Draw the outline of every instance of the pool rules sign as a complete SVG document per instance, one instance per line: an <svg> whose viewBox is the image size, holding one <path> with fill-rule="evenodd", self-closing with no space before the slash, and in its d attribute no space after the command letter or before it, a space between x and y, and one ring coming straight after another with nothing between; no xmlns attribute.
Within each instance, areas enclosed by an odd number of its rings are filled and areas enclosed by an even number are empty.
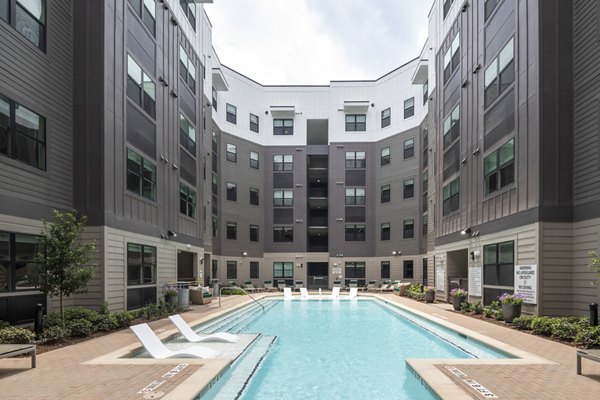
<svg viewBox="0 0 600 400"><path fill-rule="evenodd" d="M516 265L514 273L515 273L514 279L515 283L515 294L518 294L524 297L524 303L531 304L537 304L537 265Z"/></svg>

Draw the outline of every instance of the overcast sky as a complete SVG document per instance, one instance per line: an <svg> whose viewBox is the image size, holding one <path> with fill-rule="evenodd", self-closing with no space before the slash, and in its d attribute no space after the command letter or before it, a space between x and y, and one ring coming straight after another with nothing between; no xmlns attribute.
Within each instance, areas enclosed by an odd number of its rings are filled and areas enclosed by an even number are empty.
<svg viewBox="0 0 600 400"><path fill-rule="evenodd" d="M428 14L433 0L215 0L213 4L206 4L205 9L212 23L213 44L222 63L263 84L327 84L332 80L352 80L375 79L419 55L427 36Z"/></svg>

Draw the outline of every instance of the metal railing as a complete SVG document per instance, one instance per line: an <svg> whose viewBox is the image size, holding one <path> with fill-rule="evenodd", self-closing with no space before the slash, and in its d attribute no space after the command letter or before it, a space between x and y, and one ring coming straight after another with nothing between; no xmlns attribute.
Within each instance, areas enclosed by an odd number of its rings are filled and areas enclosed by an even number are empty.
<svg viewBox="0 0 600 400"><path fill-rule="evenodd" d="M263 312L265 311L265 306L261 303L242 288L235 286L237 287L228 286L230 287L221 287L219 290L219 307L221 307L222 290L227 289L237 289L242 291L247 295L262 308Z"/></svg>

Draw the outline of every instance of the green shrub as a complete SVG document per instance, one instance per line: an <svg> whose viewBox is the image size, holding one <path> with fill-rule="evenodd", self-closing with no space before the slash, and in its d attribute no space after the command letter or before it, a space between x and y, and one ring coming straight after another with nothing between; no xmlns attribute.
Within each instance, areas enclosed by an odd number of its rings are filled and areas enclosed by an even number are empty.
<svg viewBox="0 0 600 400"><path fill-rule="evenodd" d="M230 288L226 289L223 289L222 291L222 295L246 295L246 293L244 290L237 288Z"/></svg>
<svg viewBox="0 0 600 400"><path fill-rule="evenodd" d="M483 313L485 317L489 318L493 318L497 320L502 320L502 310L501 305L499 301L493 301L487 306L483 307Z"/></svg>
<svg viewBox="0 0 600 400"><path fill-rule="evenodd" d="M0 329L7 328L11 326L11 324L10 323L6 321L0 320Z"/></svg>
<svg viewBox="0 0 600 400"><path fill-rule="evenodd" d="M460 304L460 311L463 313L468 313L472 311L472 304L467 301L465 301Z"/></svg>
<svg viewBox="0 0 600 400"><path fill-rule="evenodd" d="M581 329L581 327L578 323L578 320L569 319L565 318L558 318L552 325L552 337L560 340L573 341L576 337L578 333Z"/></svg>
<svg viewBox="0 0 600 400"><path fill-rule="evenodd" d="M39 339L40 343L44 344L48 343L59 342L67 339L70 337L71 333L69 329L63 328L60 326L51 326L50 328L44 329L40 335Z"/></svg>
<svg viewBox="0 0 600 400"><path fill-rule="evenodd" d="M522 316L515 318L512 323L517 328L523 330L531 330L532 328L532 322L535 317L533 316Z"/></svg>
<svg viewBox="0 0 600 400"><path fill-rule="evenodd" d="M558 318L550 317L534 317L531 323L531 328L534 334L539 335L543 335L548 336L552 335L553 325L557 322Z"/></svg>
<svg viewBox="0 0 600 400"><path fill-rule="evenodd" d="M103 318L99 320L95 326L94 325L95 331L110 331L116 329L120 327L119 323L114 315L108 314L100 314Z"/></svg>
<svg viewBox="0 0 600 400"><path fill-rule="evenodd" d="M476 303L472 304L472 308L471 311L475 314L480 315L478 314L482 314L483 310L483 306L480 300Z"/></svg>
<svg viewBox="0 0 600 400"><path fill-rule="evenodd" d="M132 312L128 311L119 311L121 312L116 312L111 314L112 317L114 317L118 327L129 327L132 321L138 318L137 313Z"/></svg>
<svg viewBox="0 0 600 400"><path fill-rule="evenodd" d="M62 323L61 319L60 314L56 313L51 313L44 315L42 319L42 327L43 329L47 329L51 327L62 327Z"/></svg>
<svg viewBox="0 0 600 400"><path fill-rule="evenodd" d="M8 327L0 329L0 344L28 344L32 342L35 338L35 334L31 330L23 328L13 327Z"/></svg>
<svg viewBox="0 0 600 400"><path fill-rule="evenodd" d="M83 319L78 320L74 320L70 321L67 325L67 329L69 329L72 337L85 337L91 335L95 331L94 327L90 321Z"/></svg>
<svg viewBox="0 0 600 400"><path fill-rule="evenodd" d="M595 348L600 347L600 325L598 326L588 326L587 328L581 329L575 337L575 341L582 345L586 348Z"/></svg>

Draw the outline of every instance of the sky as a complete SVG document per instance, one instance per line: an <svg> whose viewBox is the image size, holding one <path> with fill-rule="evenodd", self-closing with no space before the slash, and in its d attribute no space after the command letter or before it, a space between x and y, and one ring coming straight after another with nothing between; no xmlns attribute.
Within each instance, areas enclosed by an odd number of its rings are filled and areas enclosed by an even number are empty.
<svg viewBox="0 0 600 400"><path fill-rule="evenodd" d="M376 79L405 63L419 56L427 37L428 16L433 0L214 0L213 4L203 5L212 24L213 44L222 63L258 82L267 85L313 85L328 84L332 80L369 80Z"/></svg>

